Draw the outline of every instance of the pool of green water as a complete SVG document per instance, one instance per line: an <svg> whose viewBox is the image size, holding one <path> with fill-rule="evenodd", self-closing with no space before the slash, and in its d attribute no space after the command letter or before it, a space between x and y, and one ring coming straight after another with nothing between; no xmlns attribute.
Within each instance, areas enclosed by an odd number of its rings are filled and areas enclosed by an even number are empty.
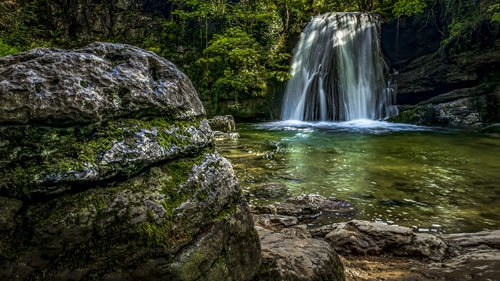
<svg viewBox="0 0 500 281"><path fill-rule="evenodd" d="M371 121L358 121L354 122L330 123L279 122L269 123L238 124L239 139L232 141L218 141L217 150L231 161L242 186L247 193L252 204L267 204L279 199L259 197L252 191L257 187L267 184L285 184L290 190L290 196L312 193L347 201L358 209L356 218L414 227L424 231L451 232L470 232L500 228L500 137L485 135L469 131L422 127Z"/></svg>

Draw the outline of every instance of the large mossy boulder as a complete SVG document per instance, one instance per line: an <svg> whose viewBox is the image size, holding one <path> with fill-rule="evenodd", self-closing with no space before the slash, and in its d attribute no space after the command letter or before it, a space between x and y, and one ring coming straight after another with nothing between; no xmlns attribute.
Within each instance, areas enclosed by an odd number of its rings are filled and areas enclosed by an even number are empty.
<svg viewBox="0 0 500 281"><path fill-rule="evenodd" d="M214 152L214 138L205 116L205 111L189 79L171 63L154 54L132 46L106 43L95 43L79 50L36 49L25 53L0 58L0 262L0 280L250 280L260 267L260 245L247 204L242 198L240 187L229 162Z"/></svg>

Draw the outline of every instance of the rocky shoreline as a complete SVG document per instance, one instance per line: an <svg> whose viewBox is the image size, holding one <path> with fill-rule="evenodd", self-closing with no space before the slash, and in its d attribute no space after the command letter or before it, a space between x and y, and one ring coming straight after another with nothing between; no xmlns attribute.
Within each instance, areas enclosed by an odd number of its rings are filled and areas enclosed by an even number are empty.
<svg viewBox="0 0 500 281"><path fill-rule="evenodd" d="M287 203L277 203L262 207L251 207L257 231L261 240L262 253L261 280L345 280L399 280L496 280L500 274L500 230L473 233L435 234L414 232L411 228L368 221L352 220L324 225L304 224L307 219L303 216L312 217L332 211L341 211L348 203L337 204L337 210L331 208L333 202L339 202L316 195L304 195L290 199ZM315 210L315 212L290 212L290 210Z"/></svg>

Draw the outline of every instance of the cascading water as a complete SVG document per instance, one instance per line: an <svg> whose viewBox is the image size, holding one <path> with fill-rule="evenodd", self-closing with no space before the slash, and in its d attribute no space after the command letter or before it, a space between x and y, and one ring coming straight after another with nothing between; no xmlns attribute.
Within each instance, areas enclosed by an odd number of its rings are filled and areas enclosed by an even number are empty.
<svg viewBox="0 0 500 281"><path fill-rule="evenodd" d="M379 20L376 15L364 13L333 13L314 17L301 34L300 40L294 51L292 62L291 78L286 86L281 116L283 120L297 120L344 121L360 119L383 119L397 114L397 108L393 105L395 100L395 92L387 83L385 77L387 68L381 52L379 37Z"/></svg>

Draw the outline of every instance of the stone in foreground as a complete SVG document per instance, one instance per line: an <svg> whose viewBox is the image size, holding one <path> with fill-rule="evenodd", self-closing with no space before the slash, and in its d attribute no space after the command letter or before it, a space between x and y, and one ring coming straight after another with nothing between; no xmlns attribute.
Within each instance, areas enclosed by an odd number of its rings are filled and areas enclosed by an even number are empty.
<svg viewBox="0 0 500 281"><path fill-rule="evenodd" d="M456 281L469 280L497 280L500 275L500 230L494 231L487 231L475 233L463 233L443 235L439 238L447 244L447 252L442 261L436 262L417 256L410 255L405 257L384 254L375 256L359 255L347 255L341 259L346 269L346 277L350 280L391 280L395 281L402 280L417 280L421 281L442 280ZM365 222L368 224L376 224L371 222Z"/></svg>
<svg viewBox="0 0 500 281"><path fill-rule="evenodd" d="M388 225L375 222L356 220L334 224L329 226L325 226L313 232L313 236L326 238L335 250L342 254L348 254L375 255L387 253L403 256L421 257L439 261L443 259L447 251L447 245L438 237L434 235L422 233L414 233L411 228L394 225Z"/></svg>
<svg viewBox="0 0 500 281"><path fill-rule="evenodd" d="M171 63L150 52L126 45L105 43L94 43L81 50L38 49L0 59L0 156L0 280L250 280L260 268L260 245L250 212L230 163L215 152L213 134L205 117L205 112L189 79Z"/></svg>
<svg viewBox="0 0 500 281"><path fill-rule="evenodd" d="M336 280L344 280L343 266L334 250L330 247L326 241L321 240L299 235L295 232L287 231L276 232L257 226L256 228L261 238L263 264L259 276L259 280L294 281ZM307 233L307 230L302 231Z"/></svg>

